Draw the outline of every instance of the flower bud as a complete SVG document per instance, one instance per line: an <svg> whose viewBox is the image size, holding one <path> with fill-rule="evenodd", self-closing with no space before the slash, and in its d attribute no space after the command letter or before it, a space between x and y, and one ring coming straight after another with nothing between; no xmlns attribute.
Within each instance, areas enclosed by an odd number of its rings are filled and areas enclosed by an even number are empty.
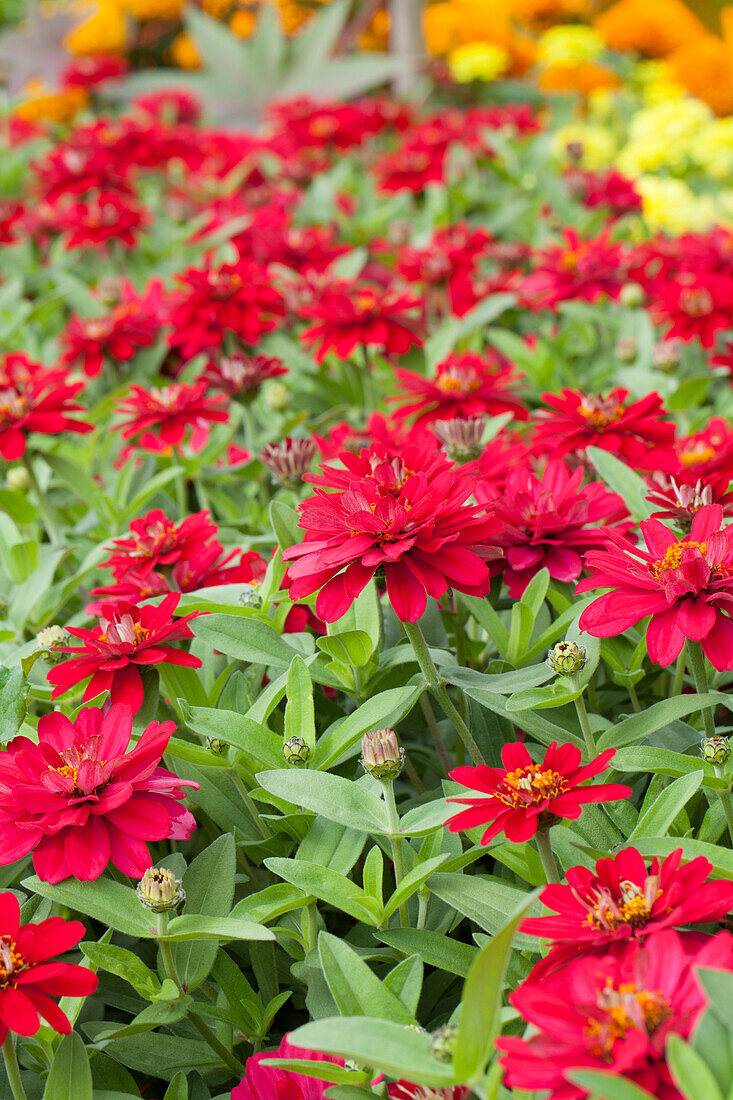
<svg viewBox="0 0 733 1100"><path fill-rule="evenodd" d="M704 760L717 766L721 766L725 764L729 757L731 752L729 738L722 736L715 736L707 738L703 738L701 742L701 754Z"/></svg>
<svg viewBox="0 0 733 1100"><path fill-rule="evenodd" d="M274 411L283 411L290 404L290 393L286 385L282 383L272 383L266 391L266 401L269 407Z"/></svg>
<svg viewBox="0 0 733 1100"><path fill-rule="evenodd" d="M165 868L150 867L146 870L136 889L137 896L144 907L155 912L171 911L177 909L185 900L185 894L181 881L176 878L172 871Z"/></svg>
<svg viewBox="0 0 733 1100"><path fill-rule="evenodd" d="M258 455L260 460L270 471L275 482L281 485L294 486L300 482L304 473L310 468L316 451L316 444L312 439L294 438L288 436L279 443L271 443L266 445Z"/></svg>
<svg viewBox="0 0 733 1100"><path fill-rule="evenodd" d="M373 730L362 737L362 755L360 761L364 769L370 774L381 780L393 780L401 773L404 761L405 751L399 744L395 731L389 729Z"/></svg>
<svg viewBox="0 0 733 1100"><path fill-rule="evenodd" d="M7 471L5 480L7 488L12 491L19 492L25 492L29 487L30 481L28 471L22 466L12 468Z"/></svg>
<svg viewBox="0 0 733 1100"><path fill-rule="evenodd" d="M619 300L622 305L627 308L637 308L643 305L645 298L645 294L643 288L637 283L631 282L622 285L619 295Z"/></svg>
<svg viewBox="0 0 733 1100"><path fill-rule="evenodd" d="M239 594L238 601L241 606L256 609L260 608L262 605L262 598L258 591L253 586Z"/></svg>
<svg viewBox="0 0 733 1100"><path fill-rule="evenodd" d="M5 619L8 613L9 609L9 604L7 599L4 595L0 595L0 620Z"/></svg>
<svg viewBox="0 0 733 1100"><path fill-rule="evenodd" d="M547 659L547 663L552 670L559 674L571 676L580 673L586 665L586 648L573 642L562 641L556 644L549 652Z"/></svg>
<svg viewBox="0 0 733 1100"><path fill-rule="evenodd" d="M287 763L292 766L299 767L304 766L309 760L311 753L310 747L304 740L297 736L293 736L283 744L283 754Z"/></svg>
<svg viewBox="0 0 733 1100"><path fill-rule="evenodd" d="M52 625L41 630L36 636L36 642L39 648L45 651L44 656L47 661L52 664L57 664L67 659L67 654L58 651L58 647L68 645L71 640L64 628L59 625Z"/></svg>
<svg viewBox="0 0 733 1100"><path fill-rule="evenodd" d="M227 746L226 742L214 737L207 736L206 741L206 746L209 751L216 755L222 756L226 750Z"/></svg>
<svg viewBox="0 0 733 1100"><path fill-rule="evenodd" d="M663 371L674 369L680 364L681 341L674 338L657 342L652 349L652 359L654 366Z"/></svg>
<svg viewBox="0 0 733 1100"><path fill-rule="evenodd" d="M434 1058L441 1062L450 1063L455 1052L458 1034L458 1025L450 1023L438 1029L431 1035L430 1052Z"/></svg>
<svg viewBox="0 0 733 1100"><path fill-rule="evenodd" d="M618 359L624 363L629 363L635 361L638 351L638 346L636 338L632 335L622 335L617 341L615 349L615 353Z"/></svg>
<svg viewBox="0 0 733 1100"><path fill-rule="evenodd" d="M481 454L483 445L482 441L487 418L480 416L466 419L460 418L438 421L431 425L431 429L442 445L442 448L453 461L460 462L468 461L478 458Z"/></svg>

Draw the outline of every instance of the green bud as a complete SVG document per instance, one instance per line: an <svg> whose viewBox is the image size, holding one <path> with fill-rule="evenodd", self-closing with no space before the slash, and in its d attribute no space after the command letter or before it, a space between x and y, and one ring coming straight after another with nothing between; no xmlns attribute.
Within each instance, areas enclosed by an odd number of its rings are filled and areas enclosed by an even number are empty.
<svg viewBox="0 0 733 1100"><path fill-rule="evenodd" d="M447 1063L452 1061L455 1052L458 1034L458 1025L450 1023L438 1029L431 1035L430 1052L436 1060Z"/></svg>
<svg viewBox="0 0 733 1100"><path fill-rule="evenodd" d="M169 869L151 867L146 870L136 889L137 896L144 907L155 912L171 911L177 909L185 900L185 892L180 881Z"/></svg>
<svg viewBox="0 0 733 1100"><path fill-rule="evenodd" d="M643 305L645 298L645 293L641 285L635 282L631 282L623 285L620 291L619 298L621 304L627 308L637 308Z"/></svg>
<svg viewBox="0 0 733 1100"><path fill-rule="evenodd" d="M221 756L225 753L227 746L226 742L214 737L207 736L206 741L206 746L209 751L216 755Z"/></svg>
<svg viewBox="0 0 733 1100"><path fill-rule="evenodd" d="M722 736L715 736L707 738L703 738L701 742L701 754L703 759L714 765L719 766L725 764L729 757L731 752L729 738Z"/></svg>
<svg viewBox="0 0 733 1100"><path fill-rule="evenodd" d="M256 609L260 608L262 605L262 598L258 591L253 586L239 594L238 601L241 606Z"/></svg>
<svg viewBox="0 0 733 1100"><path fill-rule="evenodd" d="M399 746L396 733L390 729L369 731L362 739L362 754L360 762L365 770L370 774L381 780L393 780L398 777L402 770L405 754L405 750Z"/></svg>
<svg viewBox="0 0 733 1100"><path fill-rule="evenodd" d="M61 625L52 625L40 631L36 636L36 642L39 648L44 651L44 657L49 664L57 664L67 659L67 654L60 652L57 647L69 645L72 640Z"/></svg>
<svg viewBox="0 0 733 1100"><path fill-rule="evenodd" d="M7 488L12 491L19 492L26 492L30 485L30 481L28 471L22 466L17 467L13 467L7 471L5 480Z"/></svg>
<svg viewBox="0 0 733 1100"><path fill-rule="evenodd" d="M584 647L572 642L563 641L556 644L550 651L547 658L547 663L552 670L559 674L571 676L580 673L586 665L586 651Z"/></svg>
<svg viewBox="0 0 733 1100"><path fill-rule="evenodd" d="M283 411L290 403L290 393L287 387L282 383L274 382L266 389L266 401L270 408L275 411Z"/></svg>
<svg viewBox="0 0 733 1100"><path fill-rule="evenodd" d="M633 335L627 334L622 336L617 340L615 351L617 358L624 363L631 363L636 359L638 352L638 344L636 339Z"/></svg>
<svg viewBox="0 0 733 1100"><path fill-rule="evenodd" d="M311 750L308 744L304 740L297 736L293 736L283 744L283 754L287 763L292 766L297 767L304 766L308 761L311 755Z"/></svg>

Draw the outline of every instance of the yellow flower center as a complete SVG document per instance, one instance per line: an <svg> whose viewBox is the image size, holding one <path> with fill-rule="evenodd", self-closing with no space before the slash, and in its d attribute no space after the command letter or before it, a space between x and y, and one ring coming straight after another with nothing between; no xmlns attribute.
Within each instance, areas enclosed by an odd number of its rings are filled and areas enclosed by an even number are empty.
<svg viewBox="0 0 733 1100"><path fill-rule="evenodd" d="M649 566L650 571L655 578L660 579L666 572L679 568L683 551L690 549L697 549L703 558L707 550L707 544L690 540L670 545L667 549L663 559L659 559Z"/></svg>
<svg viewBox="0 0 733 1100"><path fill-rule="evenodd" d="M27 969L28 965L19 951L14 940L7 936L1 936L0 941L0 991L15 984L15 978L21 972Z"/></svg>
<svg viewBox="0 0 733 1100"><path fill-rule="evenodd" d="M622 983L616 990L609 979L608 986L599 994L598 1007L604 1015L600 1018L589 1018L584 1031L590 1052L608 1062L613 1060L612 1051L617 1040L623 1039L629 1030L634 1029L652 1034L660 1025L672 1015L672 1006L660 991L637 990L634 982Z"/></svg>
<svg viewBox="0 0 733 1100"><path fill-rule="evenodd" d="M690 445L689 449L682 452L679 456L682 463L687 467L712 460L716 454L715 449L711 446L701 443Z"/></svg>
<svg viewBox="0 0 733 1100"><path fill-rule="evenodd" d="M449 369L437 376L435 380L436 387L445 394L469 394L481 389L481 379L477 372L469 368L468 370L460 371L453 369Z"/></svg>
<svg viewBox="0 0 733 1100"><path fill-rule="evenodd" d="M534 764L507 773L496 794L506 805L520 807L540 804L549 798L556 798L563 794L566 788L565 777L550 769L544 769L542 764Z"/></svg>
<svg viewBox="0 0 733 1100"><path fill-rule="evenodd" d="M616 422L623 416L625 409L623 405L614 402L609 399L588 397L584 397L577 407L577 412L585 419L589 426L598 429Z"/></svg>

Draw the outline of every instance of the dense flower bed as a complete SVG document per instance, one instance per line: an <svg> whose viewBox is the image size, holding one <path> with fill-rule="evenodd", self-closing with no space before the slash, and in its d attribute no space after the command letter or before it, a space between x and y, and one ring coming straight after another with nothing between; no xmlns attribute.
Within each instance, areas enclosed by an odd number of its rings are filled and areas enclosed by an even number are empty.
<svg viewBox="0 0 733 1100"><path fill-rule="evenodd" d="M478 96L417 106L380 95L351 102L296 98L271 105L260 135L212 128L189 93L145 94L121 114L82 114L72 127L11 116L0 166L0 456L0 735L0 1029L5 1069L2 1096L75 1100L353 1100L370 1095L402 1100L585 1100L717 1100L730 1095L733 868L728 686L733 682L733 233L717 220L677 234L660 230L634 172L587 161L600 121L568 120L567 101L546 102L531 83L502 83ZM708 109L679 97L682 113Z"/></svg>

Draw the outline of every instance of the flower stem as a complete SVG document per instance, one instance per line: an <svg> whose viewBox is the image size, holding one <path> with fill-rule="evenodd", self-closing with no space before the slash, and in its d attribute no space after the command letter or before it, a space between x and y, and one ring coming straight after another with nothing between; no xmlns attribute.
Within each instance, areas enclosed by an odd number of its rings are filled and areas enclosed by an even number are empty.
<svg viewBox="0 0 733 1100"><path fill-rule="evenodd" d="M430 731L442 766L447 776L451 769L450 761L438 727L434 712L429 698L424 693L420 698L419 702Z"/></svg>
<svg viewBox="0 0 733 1100"><path fill-rule="evenodd" d="M550 828L539 829L536 834L536 843L546 880L548 884L557 883L561 881L559 872L550 841Z"/></svg>
<svg viewBox="0 0 733 1100"><path fill-rule="evenodd" d="M678 656L675 668L671 692L672 698L681 694L683 685L686 664L685 657L685 650L683 649Z"/></svg>
<svg viewBox="0 0 733 1100"><path fill-rule="evenodd" d="M708 681L704 654L700 643L689 639L686 644L689 664L694 680L696 692L704 695L708 690ZM715 725L713 709L705 706L701 711L706 737L715 737Z"/></svg>
<svg viewBox="0 0 733 1100"><path fill-rule="evenodd" d="M418 623L403 622L403 627L407 637L411 644L418 663L427 681L431 691L440 704L446 715L453 723L460 738L468 750L476 765L486 764L481 753L468 727L451 700L446 687L440 677L430 654L426 640Z"/></svg>
<svg viewBox="0 0 733 1100"><path fill-rule="evenodd" d="M230 770L231 777L257 828L265 841L272 837L272 831L262 818L254 802L246 788L235 764Z"/></svg>
<svg viewBox="0 0 733 1100"><path fill-rule="evenodd" d="M181 453L176 448L173 461L179 466L175 479L177 505L179 513L179 518L184 519L188 514L186 473L182 466L183 458Z"/></svg>
<svg viewBox="0 0 733 1100"><path fill-rule="evenodd" d="M393 780L382 780L384 799L387 811L390 843L392 852L396 890L400 887L404 876L404 869L402 845L403 841L400 835L400 822L395 799ZM409 918L405 901L399 908L401 927L409 927Z"/></svg>
<svg viewBox="0 0 733 1100"><path fill-rule="evenodd" d="M188 1019L201 1036L214 1052L231 1071L238 1076L243 1076L245 1072L245 1066L222 1044L204 1021L194 1012L189 1012ZM161 953L165 973L176 985L178 989L183 990L176 971L170 944L167 940L161 939L167 931L170 913L165 911L156 914L158 938L157 943ZM24 1094L21 1100L26 1100Z"/></svg>
<svg viewBox="0 0 733 1100"><path fill-rule="evenodd" d="M589 759L593 759L597 754L597 749L594 735L590 727L587 711L582 693L575 699L575 706L579 722L585 741L587 749L589 755Z"/></svg>
<svg viewBox="0 0 733 1100"><path fill-rule="evenodd" d="M733 806L731 802L731 791L728 787L725 791L721 790L717 790L716 792L721 803L727 823L729 836L733 844ZM722 775L722 769L715 767L716 774Z"/></svg>
<svg viewBox="0 0 733 1100"><path fill-rule="evenodd" d="M15 1044L15 1035L9 1031L2 1045L3 1059L6 1073L14 1100L27 1100L27 1095L22 1083Z"/></svg>
<svg viewBox="0 0 733 1100"><path fill-rule="evenodd" d="M30 455L25 451L22 457L23 464L28 474L29 480L35 494L40 514L49 539L51 543L59 543L61 539L53 512L47 501L46 496L39 484Z"/></svg>

